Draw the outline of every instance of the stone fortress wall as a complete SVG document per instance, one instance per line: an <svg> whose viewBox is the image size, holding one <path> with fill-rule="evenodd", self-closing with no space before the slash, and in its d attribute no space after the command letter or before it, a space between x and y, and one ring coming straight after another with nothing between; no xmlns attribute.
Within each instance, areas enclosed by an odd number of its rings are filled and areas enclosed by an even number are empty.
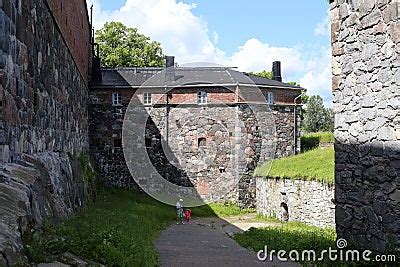
<svg viewBox="0 0 400 267"><path fill-rule="evenodd" d="M0 106L1 110L0 139L0 266L15 265L22 265L26 260L23 255L21 240L21 235L39 227L45 219L66 217L84 205L86 193L80 163L76 159L79 154L87 150L89 145L88 134L88 108L87 110L90 49L90 30L85 1L80 0L66 1L34 0L30 1L2 0L0 4ZM53 13L57 6L64 7L63 11Z"/></svg>
<svg viewBox="0 0 400 267"><path fill-rule="evenodd" d="M193 95L185 89L187 93L171 94L170 103L168 107L168 117L165 103L161 102L155 105L145 106L138 104L136 114L147 113L150 119L147 125L146 138L152 144L146 149L154 166L165 179L178 184L187 183L191 186L195 186L204 199L212 199L223 196L222 201L232 201L248 207L255 207L255 180L252 175L254 169L261 162L272 156L279 157L293 154L294 140L293 126L294 122L293 106L283 104L272 107L271 114L262 115L261 112L265 112L265 105L261 108L235 103L235 97L226 92L222 93L220 88L208 89L210 103L205 106L194 104L196 100L196 89ZM134 93L133 89L121 89L123 106L114 108L111 104L111 94L115 91L111 88L91 90L90 120L91 150L108 184L125 187L135 186L134 180L123 160L124 156L122 148L114 147L114 142L121 139L123 121L127 106ZM272 144L275 139L276 149L274 155L265 155L265 151L272 151L265 146ZM271 132L267 132L268 125L274 125L275 137ZM204 137L205 147L199 147L198 141ZM223 104L213 103L214 97L227 103ZM134 169L141 169L142 163L137 161ZM239 182L234 186L229 184L234 179ZM299 122L301 112L297 111L297 121ZM294 96L287 96L291 99L289 103L293 102ZM258 120L254 117L254 112L258 113ZM143 129L139 124L137 129ZM244 124L237 125L239 121Z"/></svg>
<svg viewBox="0 0 400 267"><path fill-rule="evenodd" d="M256 180L257 189L256 194L256 205L258 213L267 216L274 217L281 220L285 220L285 215L288 221L297 221L320 227L335 227L335 215L334 192L334 186L316 181L309 181L298 179L294 180L290 179L263 177L257 177Z"/></svg>
<svg viewBox="0 0 400 267"><path fill-rule="evenodd" d="M365 0L361 1L351 0L330 0L330 7L332 32L333 64L333 88L335 121L336 181L335 185L336 221L338 238L344 238L354 247L359 249L366 248L378 251L393 250L400 247L400 94L400 2L396 0Z"/></svg>

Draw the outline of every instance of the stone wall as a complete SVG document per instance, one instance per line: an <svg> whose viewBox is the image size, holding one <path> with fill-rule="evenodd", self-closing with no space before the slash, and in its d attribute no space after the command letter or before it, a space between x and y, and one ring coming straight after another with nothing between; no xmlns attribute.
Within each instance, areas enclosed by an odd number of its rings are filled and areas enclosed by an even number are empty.
<svg viewBox="0 0 400 267"><path fill-rule="evenodd" d="M336 220L338 237L346 239L351 245L360 249L366 248L378 251L390 250L400 247L400 147L400 89L400 2L395 0L385 0L343 1L330 1L332 29L333 67L333 86L335 121L336 181Z"/></svg>
<svg viewBox="0 0 400 267"><path fill-rule="evenodd" d="M89 20L86 0L46 0L47 3L61 33L65 42L68 47L76 65L86 83L89 83L89 76L91 69L92 51L91 40L91 26Z"/></svg>
<svg viewBox="0 0 400 267"><path fill-rule="evenodd" d="M144 106L138 98L134 113L140 116L145 115L149 116L145 134L140 132L144 125L137 125L138 139L147 139L151 144L147 149L150 159L160 174L167 180L177 184L183 184L196 187L199 195L208 200L223 196L222 200L238 202L243 206L250 207L255 205L255 181L252 174L258 164L272 157L281 157L293 154L294 132L293 127L294 121L293 106L273 105L271 111L266 112L266 105L252 105L251 110L247 104L237 104L233 103L221 104L212 103L205 105L200 105L188 103L176 104L170 104L167 117L167 110L164 103L157 102L149 106ZM134 91L123 90L122 95L123 105L116 107L111 105L111 94L113 90L91 90L90 121L90 145L92 154L99 166L100 172L108 184L118 186L127 187L136 186L134 181L125 162L122 148L116 147L122 139L122 127L129 97L133 95ZM132 169L139 169L143 168L143 163L138 159ZM198 141L204 137L205 146L200 146ZM297 113L297 120L300 121L300 108ZM235 185L229 183L236 181ZM160 95L161 100L165 98Z"/></svg>
<svg viewBox="0 0 400 267"><path fill-rule="evenodd" d="M3 0L0 12L0 89L2 122L0 134L1 162L12 162L18 159L19 155L24 153L31 154L49 151L65 152L74 155L88 147L88 114L87 107L88 91L85 82L77 69L76 65L44 1L23 1ZM25 29L28 24L30 30Z"/></svg>
<svg viewBox="0 0 400 267"><path fill-rule="evenodd" d="M293 180L268 178L264 177L256 177L257 194L256 201L257 212L265 216L271 216L281 220L288 219L288 221L297 221L320 227L335 227L335 221L334 186L314 181Z"/></svg>
<svg viewBox="0 0 400 267"><path fill-rule="evenodd" d="M0 265L20 265L27 260L23 255L21 235L39 227L46 218L62 218L71 214L85 203L85 184L77 157L80 153L88 150L88 112L87 108L88 92L86 81L89 67L86 62L86 73L80 72L69 49L49 8L48 3L44 0L21 1L13 0L1 0L0 6L0 177ZM90 31L87 24L82 30ZM86 4L81 0L81 5Z"/></svg>

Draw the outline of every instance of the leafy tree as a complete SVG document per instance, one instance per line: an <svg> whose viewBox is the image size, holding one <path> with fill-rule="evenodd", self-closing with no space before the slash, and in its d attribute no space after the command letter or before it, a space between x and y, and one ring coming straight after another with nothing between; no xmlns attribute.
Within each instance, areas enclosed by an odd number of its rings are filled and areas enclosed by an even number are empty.
<svg viewBox="0 0 400 267"><path fill-rule="evenodd" d="M306 107L303 111L304 118L303 121L303 129L307 132L329 131L332 132L334 127L334 117L333 110L329 108L325 108L323 104L323 99L318 95L312 96L306 98L307 100Z"/></svg>
<svg viewBox="0 0 400 267"><path fill-rule="evenodd" d="M290 82L286 82L289 84L296 86L300 86L300 84L296 82L292 82L294 81Z"/></svg>
<svg viewBox="0 0 400 267"><path fill-rule="evenodd" d="M265 78L270 79L272 79L273 75L271 71L268 71L264 70L260 72L250 72L250 74L251 74Z"/></svg>
<svg viewBox="0 0 400 267"><path fill-rule="evenodd" d="M164 57L160 43L150 40L150 38L144 35L140 34L136 28L130 28L119 22L106 22L102 29L96 31L96 41L99 45L100 51L100 55L103 65L107 67L121 67L136 66L141 67L145 66L152 67L159 67L164 65Z"/></svg>
<svg viewBox="0 0 400 267"><path fill-rule="evenodd" d="M264 71L258 72L251 72L249 73L260 77L261 77L269 79L272 79L273 75L274 74L270 71L262 70ZM296 82L287 82L287 83L295 86L299 86L301 85Z"/></svg>

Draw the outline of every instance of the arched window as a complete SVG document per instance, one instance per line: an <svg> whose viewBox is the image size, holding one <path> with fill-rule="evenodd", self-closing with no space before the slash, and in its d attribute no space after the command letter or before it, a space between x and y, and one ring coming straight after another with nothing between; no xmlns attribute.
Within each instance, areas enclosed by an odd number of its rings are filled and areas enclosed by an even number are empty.
<svg viewBox="0 0 400 267"><path fill-rule="evenodd" d="M198 147L206 147L206 138L202 137L200 138L198 138Z"/></svg>

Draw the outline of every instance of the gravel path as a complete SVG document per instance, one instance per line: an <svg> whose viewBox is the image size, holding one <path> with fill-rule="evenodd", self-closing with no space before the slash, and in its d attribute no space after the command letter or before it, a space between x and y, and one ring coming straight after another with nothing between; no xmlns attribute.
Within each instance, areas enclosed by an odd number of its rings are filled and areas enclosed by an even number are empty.
<svg viewBox="0 0 400 267"><path fill-rule="evenodd" d="M280 262L276 260L273 262L261 262L257 260L256 253L248 250L238 245L233 239L228 236L229 233L236 233L243 230L221 219L215 218L194 219L191 225L173 225L161 233L155 244L157 250L161 261L161 266L300 266L292 262Z"/></svg>

